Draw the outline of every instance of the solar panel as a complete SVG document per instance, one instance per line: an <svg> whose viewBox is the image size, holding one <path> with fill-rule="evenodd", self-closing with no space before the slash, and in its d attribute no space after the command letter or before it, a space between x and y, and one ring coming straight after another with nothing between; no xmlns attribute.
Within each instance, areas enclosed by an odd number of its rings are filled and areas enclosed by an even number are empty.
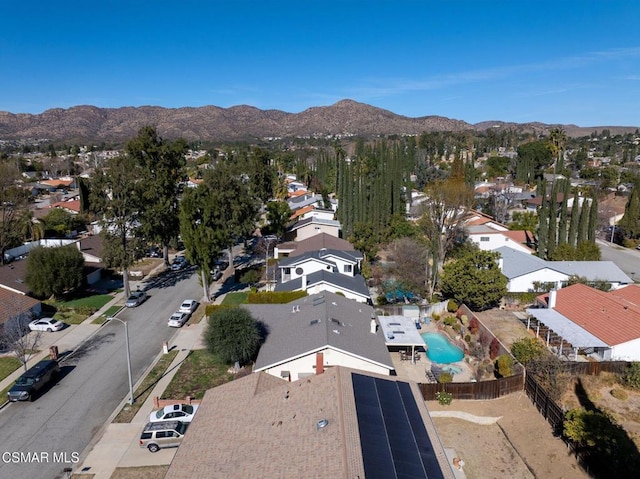
<svg viewBox="0 0 640 479"><path fill-rule="evenodd" d="M440 479L444 477L425 427L417 405L408 383L388 380L352 373L352 379L365 473L366 478L397 479Z"/></svg>

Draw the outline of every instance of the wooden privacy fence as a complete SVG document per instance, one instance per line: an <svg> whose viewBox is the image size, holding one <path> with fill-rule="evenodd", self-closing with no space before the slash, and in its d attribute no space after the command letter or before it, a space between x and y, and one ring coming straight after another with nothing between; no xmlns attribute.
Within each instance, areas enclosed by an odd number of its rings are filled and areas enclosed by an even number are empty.
<svg viewBox="0 0 640 479"><path fill-rule="evenodd" d="M534 405L540 413L549 423L552 427L554 432L558 434L562 432L564 419L564 411L549 395L545 389L534 379L532 375L527 375L525 381L525 392Z"/></svg>
<svg viewBox="0 0 640 479"><path fill-rule="evenodd" d="M431 383L427 384L423 383L418 384L424 400L436 400L436 393L444 391L452 394L454 399L479 400L495 399L511 393L522 391L524 386L524 373L518 373L518 374L503 378L488 381L456 383Z"/></svg>

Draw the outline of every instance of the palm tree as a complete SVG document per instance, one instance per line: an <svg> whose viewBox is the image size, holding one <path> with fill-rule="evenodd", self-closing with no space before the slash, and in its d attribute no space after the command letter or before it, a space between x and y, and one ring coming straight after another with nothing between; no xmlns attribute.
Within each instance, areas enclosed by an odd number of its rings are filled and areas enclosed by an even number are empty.
<svg viewBox="0 0 640 479"><path fill-rule="evenodd" d="M33 217L33 212L29 210L24 210L19 217L18 225L20 233L24 241L37 241L44 238L45 229L43 222Z"/></svg>
<svg viewBox="0 0 640 479"><path fill-rule="evenodd" d="M550 144L554 157L555 164L554 171L560 173L564 168L563 162L564 150L567 138L565 131L561 128L553 128L550 133Z"/></svg>

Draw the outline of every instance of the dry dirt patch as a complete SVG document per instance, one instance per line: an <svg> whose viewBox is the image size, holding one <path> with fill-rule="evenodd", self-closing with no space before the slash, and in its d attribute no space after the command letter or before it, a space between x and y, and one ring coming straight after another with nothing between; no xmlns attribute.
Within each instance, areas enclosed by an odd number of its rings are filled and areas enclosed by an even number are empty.
<svg viewBox="0 0 640 479"><path fill-rule="evenodd" d="M527 395L523 392L511 394L495 400L479 401L454 400L450 406L441 406L435 401L428 401L427 405L430 411L463 411L477 416L500 417L496 425L483 426L460 419L434 417L433 420L444 447L455 449L458 456L466 462L465 469L468 479L538 478L551 479L585 479L590 477L582 471L562 440L553 436L551 428L530 401Z"/></svg>

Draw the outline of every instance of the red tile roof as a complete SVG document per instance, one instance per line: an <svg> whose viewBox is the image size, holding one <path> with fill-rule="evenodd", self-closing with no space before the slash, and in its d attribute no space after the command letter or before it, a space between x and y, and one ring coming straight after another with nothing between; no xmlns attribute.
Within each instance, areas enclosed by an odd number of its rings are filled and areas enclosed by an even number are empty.
<svg viewBox="0 0 640 479"><path fill-rule="evenodd" d="M305 214L306 213L311 211L314 209L314 205L308 205L308 206L301 208L297 210L291 215L290 219L294 219Z"/></svg>
<svg viewBox="0 0 640 479"><path fill-rule="evenodd" d="M576 284L558 290L556 294L556 305L553 309L601 340L611 346L620 344L640 338L640 286L634 285L608 292L601 291L582 284ZM548 295L543 295L538 298L547 303Z"/></svg>
<svg viewBox="0 0 640 479"><path fill-rule="evenodd" d="M61 208L76 212L76 213L80 213L80 200L74 200L70 201L66 201L54 203L51 207L52 208Z"/></svg>

